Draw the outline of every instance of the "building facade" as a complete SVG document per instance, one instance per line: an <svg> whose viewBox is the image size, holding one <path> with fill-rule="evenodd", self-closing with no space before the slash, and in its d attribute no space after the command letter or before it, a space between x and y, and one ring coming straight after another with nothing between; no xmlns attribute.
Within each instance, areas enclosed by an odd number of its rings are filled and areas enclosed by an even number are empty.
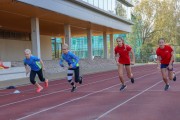
<svg viewBox="0 0 180 120"><path fill-rule="evenodd" d="M71 50L78 54L81 54L75 51L78 49L84 49L87 51L83 53L85 58L92 59L93 55L97 55L102 54L104 58L113 57L114 38L114 34L118 34L127 33L131 31L131 25L132 25L130 9L133 7L131 1L127 0L42 0L0 0L0 17L1 15L0 24L0 58L6 61L21 61L24 56L23 50L27 48L32 49L33 54L45 60L51 60L54 58L58 58L61 51L61 44L65 43L69 44ZM102 53L97 53L99 49L103 49ZM52 38L60 38L56 40Z"/></svg>

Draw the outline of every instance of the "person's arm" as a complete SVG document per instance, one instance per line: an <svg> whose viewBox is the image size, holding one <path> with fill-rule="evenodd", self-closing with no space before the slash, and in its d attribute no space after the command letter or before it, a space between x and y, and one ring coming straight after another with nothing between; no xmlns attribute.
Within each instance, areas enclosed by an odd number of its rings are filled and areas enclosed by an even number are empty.
<svg viewBox="0 0 180 120"><path fill-rule="evenodd" d="M130 52L132 55L132 59L131 64L134 65L135 63L135 55L133 49L131 49Z"/></svg>
<svg viewBox="0 0 180 120"><path fill-rule="evenodd" d="M71 57L74 61L74 63L70 65L70 68L72 68L76 67L76 65L79 61L79 56L78 58L75 54L71 53L70 55Z"/></svg>
<svg viewBox="0 0 180 120"><path fill-rule="evenodd" d="M172 50L171 55L171 57L168 68L171 69L172 69L172 64L174 60L174 51L171 47Z"/></svg>
<svg viewBox="0 0 180 120"><path fill-rule="evenodd" d="M120 57L118 53L117 52L116 48L115 47L114 51L116 64L119 65L119 57Z"/></svg>
<svg viewBox="0 0 180 120"><path fill-rule="evenodd" d="M162 57L158 56L157 57L157 68L160 69L160 58Z"/></svg>
<svg viewBox="0 0 180 120"><path fill-rule="evenodd" d="M28 66L24 61L24 65L26 72L26 77L27 75L30 71Z"/></svg>
<svg viewBox="0 0 180 120"><path fill-rule="evenodd" d="M64 67L63 62L64 60L62 55L61 58L59 62L59 65L62 67Z"/></svg>
<svg viewBox="0 0 180 120"><path fill-rule="evenodd" d="M45 70L44 63L41 59L40 62L40 63L42 67L42 70Z"/></svg>
<svg viewBox="0 0 180 120"><path fill-rule="evenodd" d="M119 54L115 54L115 60L117 65L119 65L119 60L118 62L119 58Z"/></svg>

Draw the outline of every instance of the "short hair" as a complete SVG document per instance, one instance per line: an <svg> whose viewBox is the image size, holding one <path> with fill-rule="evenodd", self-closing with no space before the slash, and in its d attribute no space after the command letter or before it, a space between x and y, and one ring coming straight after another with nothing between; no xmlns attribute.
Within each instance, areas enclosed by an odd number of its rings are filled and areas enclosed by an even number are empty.
<svg viewBox="0 0 180 120"><path fill-rule="evenodd" d="M165 39L163 38L159 38L158 42L158 44L160 40L163 40L165 43Z"/></svg>
<svg viewBox="0 0 180 120"><path fill-rule="evenodd" d="M68 44L64 44L63 43L62 48L64 48L68 49L69 48Z"/></svg>
<svg viewBox="0 0 180 120"><path fill-rule="evenodd" d="M117 37L116 40L118 39L123 40L123 38L121 37Z"/></svg>
<svg viewBox="0 0 180 120"><path fill-rule="evenodd" d="M23 52L30 54L31 54L31 50L29 49L25 49L25 51Z"/></svg>
<svg viewBox="0 0 180 120"><path fill-rule="evenodd" d="M119 36L119 37L116 38L116 42L118 39L122 40L123 44L124 43L124 39L123 38Z"/></svg>

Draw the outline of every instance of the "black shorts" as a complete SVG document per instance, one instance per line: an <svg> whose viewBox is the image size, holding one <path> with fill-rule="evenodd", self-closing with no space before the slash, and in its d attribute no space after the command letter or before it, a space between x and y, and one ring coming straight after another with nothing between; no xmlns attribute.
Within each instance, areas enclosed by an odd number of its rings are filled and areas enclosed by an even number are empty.
<svg viewBox="0 0 180 120"><path fill-rule="evenodd" d="M122 64L125 66L130 66L130 64Z"/></svg>

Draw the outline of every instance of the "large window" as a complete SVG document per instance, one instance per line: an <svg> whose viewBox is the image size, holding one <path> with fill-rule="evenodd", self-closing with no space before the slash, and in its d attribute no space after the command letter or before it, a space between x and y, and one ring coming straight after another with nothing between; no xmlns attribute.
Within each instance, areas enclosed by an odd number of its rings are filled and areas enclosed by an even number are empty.
<svg viewBox="0 0 180 120"><path fill-rule="evenodd" d="M62 53L61 49L62 45L62 42L60 38L53 38L51 39L52 53L52 57L53 59L60 58Z"/></svg>
<svg viewBox="0 0 180 120"><path fill-rule="evenodd" d="M82 58L87 58L88 54L87 47L87 37L73 37L71 40L71 51L79 57Z"/></svg>
<svg viewBox="0 0 180 120"><path fill-rule="evenodd" d="M71 51L77 55L78 57L83 58L87 58L88 56L88 46L87 37L73 37L71 40ZM92 42L93 56L98 56L103 57L103 53L104 49L103 44L103 37L101 36L93 36L92 38Z"/></svg>
<svg viewBox="0 0 180 120"><path fill-rule="evenodd" d="M18 32L7 30L0 29L0 39L6 39L15 40L30 41L31 39L31 34L30 33L22 32Z"/></svg>
<svg viewBox="0 0 180 120"><path fill-rule="evenodd" d="M115 14L115 15L123 17L129 20L131 20L131 12L130 14L131 8L126 6L119 1L117 0L83 0L83 1L88 3L96 7L106 11L110 13L111 14Z"/></svg>

